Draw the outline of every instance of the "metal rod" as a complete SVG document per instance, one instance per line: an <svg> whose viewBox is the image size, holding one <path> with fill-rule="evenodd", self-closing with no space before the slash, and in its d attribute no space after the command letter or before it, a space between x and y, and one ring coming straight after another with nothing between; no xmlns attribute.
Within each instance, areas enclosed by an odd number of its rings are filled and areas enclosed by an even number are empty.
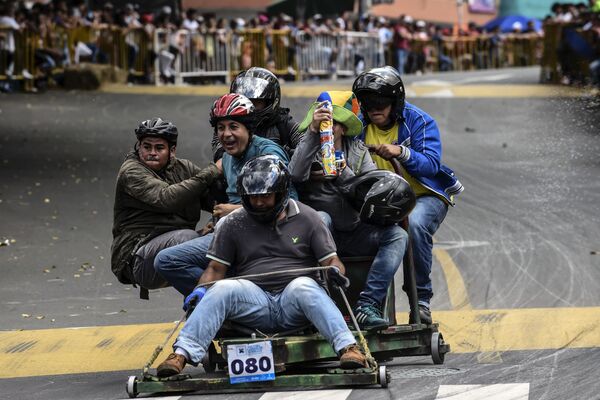
<svg viewBox="0 0 600 400"><path fill-rule="evenodd" d="M403 290L407 293L410 309L410 320L417 324L421 324L417 290L413 257L412 242L409 234L407 249L403 261L404 281ZM402 228L409 232L409 225L408 218L405 218L401 223Z"/></svg>
<svg viewBox="0 0 600 400"><path fill-rule="evenodd" d="M418 295L416 287L416 283L414 263L413 255L412 242L409 229L409 218L407 217L400 222L400 226L409 234L407 248L403 260L403 264L404 280L403 289L407 294L410 310L410 321L417 324L421 324L420 313L418 301ZM403 168L400 162L396 159L391 159L390 162L395 171L398 175L402 176Z"/></svg>
<svg viewBox="0 0 600 400"><path fill-rule="evenodd" d="M343 300L347 308L352 321L355 328L358 334L359 338L359 342L366 356L367 360L369 364L372 368L376 368L376 363L371 354L367 343L362 332L359 327L358 323L345 294L344 290L339 286L337 286Z"/></svg>
<svg viewBox="0 0 600 400"><path fill-rule="evenodd" d="M253 278L266 277L272 276L285 275L298 272L314 272L327 270L332 268L332 266L319 266L321 267L316 267L300 268L269 272L265 273L258 274L254 274L239 276L231 277L199 284L195 288L206 287L215 284L216 282L228 280L236 280Z"/></svg>
<svg viewBox="0 0 600 400"><path fill-rule="evenodd" d="M154 362L158 357L170 339L177 330L183 321L187 318L189 313L186 311L183 316L179 319L173 329L169 333L166 338L164 342L156 347L148 362L147 362L143 368L143 373L144 375L148 373L149 369Z"/></svg>

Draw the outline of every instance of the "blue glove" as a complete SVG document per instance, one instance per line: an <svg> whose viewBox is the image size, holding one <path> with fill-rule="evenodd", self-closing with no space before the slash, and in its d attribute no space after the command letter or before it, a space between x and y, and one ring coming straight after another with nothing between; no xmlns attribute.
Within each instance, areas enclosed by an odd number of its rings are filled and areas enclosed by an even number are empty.
<svg viewBox="0 0 600 400"><path fill-rule="evenodd" d="M183 310L187 312L190 307L194 308L201 300L204 296L207 291L207 287L196 287L185 299L183 307Z"/></svg>
<svg viewBox="0 0 600 400"><path fill-rule="evenodd" d="M350 284L350 282L348 278L342 274L339 268L335 266L331 267L333 268L328 269L329 274L329 278L332 283L345 290L349 288Z"/></svg>

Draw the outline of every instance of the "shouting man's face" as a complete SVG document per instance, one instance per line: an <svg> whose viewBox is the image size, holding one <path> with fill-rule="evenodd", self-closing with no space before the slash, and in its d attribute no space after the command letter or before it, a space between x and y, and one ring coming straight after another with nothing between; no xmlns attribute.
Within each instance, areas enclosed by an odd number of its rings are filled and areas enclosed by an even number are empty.
<svg viewBox="0 0 600 400"><path fill-rule="evenodd" d="M217 130L218 138L224 150L231 156L238 157L242 155L246 149L248 145L250 137L250 134L247 128L239 122L234 120L222 120L217 123Z"/></svg>

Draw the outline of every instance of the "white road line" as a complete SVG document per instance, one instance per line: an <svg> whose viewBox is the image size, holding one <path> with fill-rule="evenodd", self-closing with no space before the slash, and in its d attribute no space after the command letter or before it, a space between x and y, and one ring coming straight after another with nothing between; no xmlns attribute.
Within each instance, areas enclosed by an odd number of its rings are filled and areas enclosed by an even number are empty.
<svg viewBox="0 0 600 400"><path fill-rule="evenodd" d="M478 82L490 82L504 80L513 77L513 74L507 73L503 73L505 74L499 74L487 76L479 76L471 77L456 81L455 84L473 83Z"/></svg>
<svg viewBox="0 0 600 400"><path fill-rule="evenodd" d="M513 384L474 385L440 385L436 398L436 400L522 400L529 400L529 383L515 383Z"/></svg>
<svg viewBox="0 0 600 400"><path fill-rule="evenodd" d="M181 399L182 396L169 396L165 397L137 397L138 400L148 399L155 400L177 400Z"/></svg>
<svg viewBox="0 0 600 400"><path fill-rule="evenodd" d="M353 390L349 390L320 390L308 391L286 392L271 392L263 394L259 400L283 400L281 399L290 400L345 400Z"/></svg>
<svg viewBox="0 0 600 400"><path fill-rule="evenodd" d="M443 90L439 90L421 95L421 97L428 98L438 98L442 97L443 98L454 97L454 92L450 89L441 89Z"/></svg>
<svg viewBox="0 0 600 400"><path fill-rule="evenodd" d="M434 247L439 248L446 250L460 248L470 247L489 246L491 242L483 241L440 241L434 243Z"/></svg>
<svg viewBox="0 0 600 400"><path fill-rule="evenodd" d="M426 80L416 81L412 83L411 82L411 86L426 86L439 87L443 87L452 86L452 83L448 81L441 80L429 79L430 80Z"/></svg>

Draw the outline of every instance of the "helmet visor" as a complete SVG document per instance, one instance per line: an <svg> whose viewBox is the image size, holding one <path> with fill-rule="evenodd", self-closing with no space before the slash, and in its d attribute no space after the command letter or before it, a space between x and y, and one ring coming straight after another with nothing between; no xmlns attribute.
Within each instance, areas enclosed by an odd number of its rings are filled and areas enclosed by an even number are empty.
<svg viewBox="0 0 600 400"><path fill-rule="evenodd" d="M265 96L265 92L270 82L262 78L256 77L243 77L237 84L234 90L235 93L242 94L250 99L256 99L269 98L269 96Z"/></svg>
<svg viewBox="0 0 600 400"><path fill-rule="evenodd" d="M247 173L241 183L242 187L242 193L245 195L260 195L267 194L279 191L279 172L276 168L269 171L258 171Z"/></svg>
<svg viewBox="0 0 600 400"><path fill-rule="evenodd" d="M364 110L368 111L375 110L382 110L389 106L393 105L394 99L389 97L384 96L374 93L367 93L360 97L361 106Z"/></svg>

